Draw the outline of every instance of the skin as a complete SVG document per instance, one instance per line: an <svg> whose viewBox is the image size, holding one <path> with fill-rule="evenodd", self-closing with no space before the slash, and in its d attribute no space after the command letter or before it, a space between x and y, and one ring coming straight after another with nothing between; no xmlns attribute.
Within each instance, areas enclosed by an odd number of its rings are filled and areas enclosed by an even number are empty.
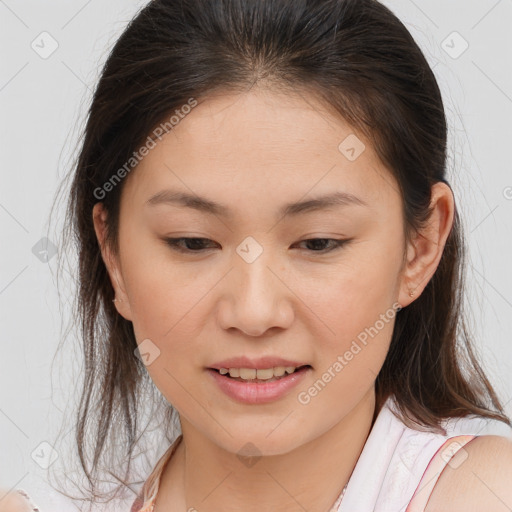
<svg viewBox="0 0 512 512"><path fill-rule="evenodd" d="M425 509L425 512L445 512L462 510L466 512L480 512L484 510L495 512L510 512L512 508L512 490L510 484L512 480L512 439L494 435L477 436L453 457L450 463L443 470Z"/></svg>
<svg viewBox="0 0 512 512"><path fill-rule="evenodd" d="M348 480L370 432L375 406L374 381L386 357L393 329L394 316L306 406L298 402L297 393L308 389L350 346L357 337L397 303L404 307L421 294L438 265L453 222L454 206L451 189L441 182L432 187L432 216L426 228L406 244L403 233L402 201L395 180L378 158L369 141L341 119L310 98L253 87L249 92L212 96L197 106L151 150L125 181L121 200L118 254L112 253L104 243L106 213L100 202L94 208L93 221L116 296L118 313L132 322L138 344L149 338L161 354L146 368L158 389L179 412L184 439L163 473L155 511L196 509L200 511L327 511ZM285 396L270 404L254 405L236 403L216 387L205 368L222 359L242 355L257 357L272 355L295 359L313 367L300 385ZM225 218L170 204L146 205L148 198L165 188L191 192L231 207L234 217ZM284 204L335 191L352 192L369 206L350 205L276 219L276 212ZM202 253L180 254L164 243L165 236L211 239ZM349 134L355 134L367 147L355 161L350 161L337 148ZM263 254L248 264L235 250L248 235L263 247ZM312 238L351 239L345 245L328 253L305 241ZM251 468L242 463L237 454L250 441L261 456ZM402 267L404 250L408 260Z"/></svg>
<svg viewBox="0 0 512 512"><path fill-rule="evenodd" d="M15 492L10 492L3 488L0 488L0 512L31 512L32 508L27 500L21 495Z"/></svg>

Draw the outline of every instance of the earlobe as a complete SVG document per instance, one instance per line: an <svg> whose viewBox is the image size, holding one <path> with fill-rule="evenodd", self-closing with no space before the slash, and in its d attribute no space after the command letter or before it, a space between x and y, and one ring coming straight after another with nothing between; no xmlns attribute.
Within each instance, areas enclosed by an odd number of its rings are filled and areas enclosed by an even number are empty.
<svg viewBox="0 0 512 512"><path fill-rule="evenodd" d="M420 295L436 271L442 256L447 239L452 229L454 217L454 198L450 187L441 181L433 184L430 205L431 214L425 226L411 240L408 247L406 268L404 270L399 300L400 304L404 307L412 302L410 289L416 298Z"/></svg>

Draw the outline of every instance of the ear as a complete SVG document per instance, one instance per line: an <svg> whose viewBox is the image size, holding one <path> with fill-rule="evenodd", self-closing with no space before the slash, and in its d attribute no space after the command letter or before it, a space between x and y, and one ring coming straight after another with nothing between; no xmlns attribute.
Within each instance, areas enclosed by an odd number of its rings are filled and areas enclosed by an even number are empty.
<svg viewBox="0 0 512 512"><path fill-rule="evenodd" d="M107 213L103 204L99 202L94 205L93 210L93 219L94 227L100 248L102 257L108 272L112 286L114 290L116 299L114 303L117 310L125 319L131 321L132 317L130 306L126 292L121 270L120 263L117 257L113 254L108 246L105 242L106 238L106 227Z"/></svg>
<svg viewBox="0 0 512 512"><path fill-rule="evenodd" d="M436 182L432 187L431 200L430 204L431 214L425 227L419 231L407 245L407 261L403 271L398 301L402 307L407 306L421 294L436 271L442 256L447 239L451 231L453 224L455 208L453 194L451 188L443 182ZM413 298L409 295L413 291Z"/></svg>

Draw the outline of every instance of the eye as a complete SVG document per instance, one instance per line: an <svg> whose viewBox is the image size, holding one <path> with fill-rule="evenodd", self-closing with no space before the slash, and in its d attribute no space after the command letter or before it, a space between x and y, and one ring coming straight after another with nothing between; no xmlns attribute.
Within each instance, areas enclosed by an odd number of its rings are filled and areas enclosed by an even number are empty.
<svg viewBox="0 0 512 512"><path fill-rule="evenodd" d="M351 240L338 239L320 238L313 238L311 239L303 240L298 244L304 243L317 248L316 250L314 249L309 252L326 253L339 249L342 246ZM325 246L325 242L329 243L330 241L331 245L329 246L327 243L327 247L322 247ZM318 249L319 245L321 247Z"/></svg>
<svg viewBox="0 0 512 512"><path fill-rule="evenodd" d="M178 252L185 253L198 253L203 252L205 248L203 246L204 243L209 241L211 241L205 238L189 238L184 237L180 238L165 238L164 241L174 250ZM184 248L181 244L182 242L192 247L193 248L186 247Z"/></svg>
<svg viewBox="0 0 512 512"><path fill-rule="evenodd" d="M205 244L212 241L205 238L192 238L183 237L179 238L165 238L164 241L175 251L183 253L198 253L202 252L206 249ZM321 253L325 253L333 251L348 243L351 240L339 239L315 238L300 241L299 244L309 244L316 248L310 250L310 252ZM325 242L332 244L324 248Z"/></svg>

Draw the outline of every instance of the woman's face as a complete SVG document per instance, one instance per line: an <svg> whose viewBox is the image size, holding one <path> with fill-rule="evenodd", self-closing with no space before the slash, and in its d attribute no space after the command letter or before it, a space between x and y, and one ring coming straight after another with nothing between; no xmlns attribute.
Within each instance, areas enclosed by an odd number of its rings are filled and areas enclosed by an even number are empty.
<svg viewBox="0 0 512 512"><path fill-rule="evenodd" d="M213 97L198 105L153 147L124 182L120 209L119 258L109 269L116 290L118 311L131 322L148 371L159 390L193 428L233 454L250 441L263 454L285 453L318 437L339 423L360 401L373 394L374 382L388 351L398 303L404 306L410 301L400 273L404 247L402 207L397 185L370 145L347 124L323 109L310 97L307 102L299 95L282 95L255 88L248 93ZM282 366L306 367L287 376L264 382L269 376L283 373ZM170 238L208 239L177 242L176 248L165 241ZM312 200L339 194L328 206ZM216 370L233 368L233 378ZM178 196L193 196L195 200L179 201ZM258 368L258 382L249 382ZM358 199L344 200L342 194L349 194ZM243 368L241 378L236 378L236 368ZM347 240L337 248L335 240Z"/></svg>

